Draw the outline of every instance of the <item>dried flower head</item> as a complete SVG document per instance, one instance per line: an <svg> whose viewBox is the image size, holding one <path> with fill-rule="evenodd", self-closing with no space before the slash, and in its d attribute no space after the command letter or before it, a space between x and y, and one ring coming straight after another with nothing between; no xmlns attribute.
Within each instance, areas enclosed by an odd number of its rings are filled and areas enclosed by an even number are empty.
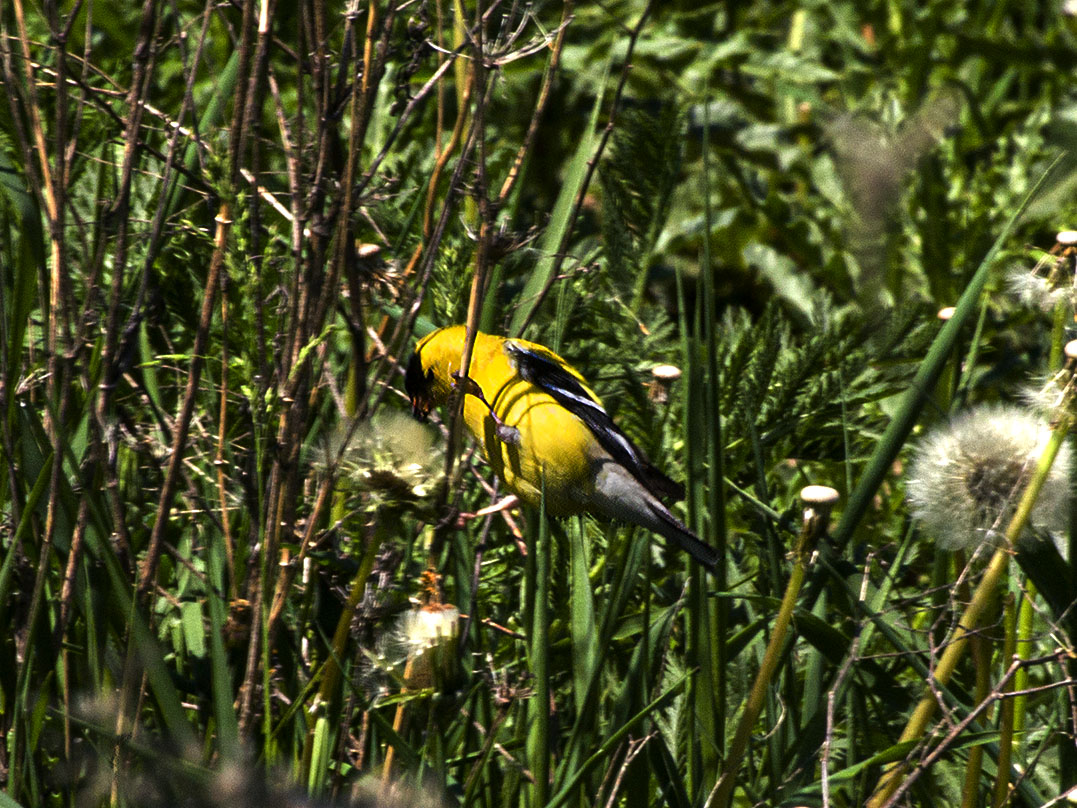
<svg viewBox="0 0 1077 808"><path fill-rule="evenodd" d="M918 446L906 485L906 493L914 516L921 522L926 533L944 549L974 549L983 543L998 544L1019 500L1023 488L1050 436L1050 426L1025 409L1015 406L984 406L957 416L948 426L935 429ZM1063 446L1041 491L1030 520L1031 527L1054 531L1061 531L1066 525L1071 457L1068 446Z"/></svg>
<svg viewBox="0 0 1077 808"><path fill-rule="evenodd" d="M455 658L459 631L459 612L453 604L430 604L403 612L398 618L389 641L392 647L386 655L403 661L402 679L408 688L425 688L435 686L449 675Z"/></svg>
<svg viewBox="0 0 1077 808"><path fill-rule="evenodd" d="M435 442L435 436L428 427L399 411L383 411L356 428L351 439L342 450L341 445L347 436L347 428L343 424L324 452L318 466L324 470L335 469L339 476L338 489L350 494L361 493L366 494L365 509L376 511L386 506L416 508L443 476L442 450Z"/></svg>
<svg viewBox="0 0 1077 808"><path fill-rule="evenodd" d="M389 628L378 635L376 652L368 652L367 659L370 666L368 687L381 689L386 680L392 680L412 689L436 687L452 679L457 659L460 613L455 605L443 601L440 588L440 578L433 569L429 569L421 575L419 597L411 598L412 608L398 614Z"/></svg>

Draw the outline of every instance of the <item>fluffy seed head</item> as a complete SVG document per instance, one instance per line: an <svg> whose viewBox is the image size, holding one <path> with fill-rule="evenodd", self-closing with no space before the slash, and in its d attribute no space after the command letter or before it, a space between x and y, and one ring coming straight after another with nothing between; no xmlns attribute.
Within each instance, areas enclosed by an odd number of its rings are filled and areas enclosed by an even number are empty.
<svg viewBox="0 0 1077 808"><path fill-rule="evenodd" d="M383 410L370 420L359 425L347 446L342 446L349 430L344 423L331 438L315 464L320 470L336 470L339 479L338 489L351 493L362 492L368 496L364 506L367 510L376 511L384 506L417 508L441 480L443 473L442 451L430 429L402 412Z"/></svg>
<svg viewBox="0 0 1077 808"><path fill-rule="evenodd" d="M1076 391L1072 370L1064 369L1051 375L1038 379L1021 391L1021 397L1027 406L1045 420L1052 422L1072 409Z"/></svg>
<svg viewBox="0 0 1077 808"><path fill-rule="evenodd" d="M938 428L923 439L917 448L906 485L906 494L914 516L921 522L925 532L943 549L974 549L983 543L998 544L1019 500L1022 490L1051 434L1049 426L1027 410L1014 406L984 406L957 416L948 426ZM1033 510L1031 521L1033 527L1057 532L1063 529L1067 520L1071 455L1067 444L1058 454Z"/></svg>
<svg viewBox="0 0 1077 808"><path fill-rule="evenodd" d="M406 685L413 688L432 687L448 674L455 655L459 631L459 611L451 604L431 604L401 614L396 625L394 641L405 656L406 663L403 676Z"/></svg>
<svg viewBox="0 0 1077 808"><path fill-rule="evenodd" d="M1063 284L1056 279L1040 275L1023 268L1016 268L1007 275L1007 285L1010 292L1021 305L1047 312L1052 311L1059 303L1072 299L1073 292L1072 285Z"/></svg>

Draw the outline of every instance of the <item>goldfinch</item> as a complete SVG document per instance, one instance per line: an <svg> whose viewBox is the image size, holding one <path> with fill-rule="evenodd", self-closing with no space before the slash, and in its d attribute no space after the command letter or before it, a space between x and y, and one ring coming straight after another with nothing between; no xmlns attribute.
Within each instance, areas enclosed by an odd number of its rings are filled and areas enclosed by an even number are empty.
<svg viewBox="0 0 1077 808"><path fill-rule="evenodd" d="M436 330L419 341L406 369L405 387L415 413L423 418L433 406L443 405L458 385L464 392L463 419L491 466L506 487L531 506L540 506L544 481L546 512L559 517L586 512L639 525L670 539L711 571L719 559L717 552L691 532L661 501L683 498L683 488L651 465L642 452L616 425L581 375L552 350L531 342L477 333L467 378L460 372L466 327L459 325Z"/></svg>

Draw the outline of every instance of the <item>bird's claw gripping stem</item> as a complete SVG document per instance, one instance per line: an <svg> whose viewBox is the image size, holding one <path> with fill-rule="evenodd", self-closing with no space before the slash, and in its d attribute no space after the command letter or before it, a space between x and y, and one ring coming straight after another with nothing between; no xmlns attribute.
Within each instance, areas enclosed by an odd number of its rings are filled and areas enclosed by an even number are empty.
<svg viewBox="0 0 1077 808"><path fill-rule="evenodd" d="M480 386L475 380L458 372L454 372L452 376L455 382L461 385L465 395L471 395L478 399L487 409L496 426L497 437L504 443L510 445L518 445L520 441L520 433L518 429L503 422L494 411L492 406L487 400Z"/></svg>

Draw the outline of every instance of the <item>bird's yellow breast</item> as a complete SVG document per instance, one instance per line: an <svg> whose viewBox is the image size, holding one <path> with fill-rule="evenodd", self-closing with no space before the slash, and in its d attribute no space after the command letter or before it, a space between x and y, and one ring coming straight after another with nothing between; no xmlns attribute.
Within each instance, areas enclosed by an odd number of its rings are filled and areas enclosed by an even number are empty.
<svg viewBox="0 0 1077 808"><path fill-rule="evenodd" d="M518 431L514 440L505 440L487 406L474 395L464 395L464 420L471 434L478 440L484 456L507 488L529 504L539 505L544 480L547 510L554 515L581 513L593 493L594 484L593 463L605 453L588 427L550 395L520 376L503 339L479 333L474 348L469 375L503 424ZM460 369L464 330L461 325L436 332L428 338L436 341L418 346L423 352L432 351L435 384L451 379ZM443 400L449 396L450 384L441 384L436 397ZM520 343L545 351L541 346Z"/></svg>
<svg viewBox="0 0 1077 808"><path fill-rule="evenodd" d="M555 400L526 381L508 381L496 391L493 400L483 388L502 423L519 431L515 441L502 440L495 422L481 402L471 396L465 403L465 420L470 431L479 441L485 456L495 472L510 490L532 505L538 505L542 496L543 477L545 482L547 510L556 516L580 512L592 492L591 460L597 444L589 429Z"/></svg>

